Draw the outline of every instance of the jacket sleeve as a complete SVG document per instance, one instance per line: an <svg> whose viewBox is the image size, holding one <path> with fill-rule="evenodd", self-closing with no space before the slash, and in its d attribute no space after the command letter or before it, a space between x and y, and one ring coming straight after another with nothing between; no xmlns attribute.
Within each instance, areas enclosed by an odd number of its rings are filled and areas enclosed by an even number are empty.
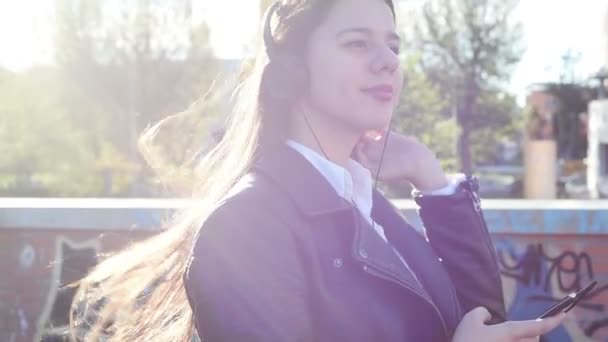
<svg viewBox="0 0 608 342"><path fill-rule="evenodd" d="M190 263L184 277L188 299L192 308L199 337L205 342L224 341L310 341L312 333L302 267L298 261L294 239L286 224L276 217L272 217L262 204L229 202L216 209L203 225L194 247Z"/></svg>
<svg viewBox="0 0 608 342"><path fill-rule="evenodd" d="M491 323L498 323L506 320L506 316L500 272L497 262L495 249L489 234L477 194L477 187L475 179L470 178L465 181L455 194L447 196L429 196L419 195L414 198L420 207L419 213L426 230L427 237L431 245L443 262L453 282L463 309L467 312L478 306L482 306L488 309L492 315Z"/></svg>

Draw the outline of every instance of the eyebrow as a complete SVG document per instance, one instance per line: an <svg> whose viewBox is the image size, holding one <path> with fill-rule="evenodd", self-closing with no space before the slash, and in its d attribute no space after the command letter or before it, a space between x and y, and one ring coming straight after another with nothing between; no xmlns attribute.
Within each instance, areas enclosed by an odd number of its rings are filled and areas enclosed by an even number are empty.
<svg viewBox="0 0 608 342"><path fill-rule="evenodd" d="M368 28L362 27L353 27L355 28L350 28L344 29L338 32L337 36L339 37L340 36L349 33L363 33L368 35L372 35L372 30ZM399 42L402 41L400 37L397 33L393 32L388 32L388 36L390 40L395 40Z"/></svg>

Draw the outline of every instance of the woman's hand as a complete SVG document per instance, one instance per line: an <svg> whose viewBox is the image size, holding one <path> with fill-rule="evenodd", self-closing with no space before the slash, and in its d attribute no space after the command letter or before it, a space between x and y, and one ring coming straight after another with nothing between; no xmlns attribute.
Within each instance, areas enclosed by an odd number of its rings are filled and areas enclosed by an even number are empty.
<svg viewBox="0 0 608 342"><path fill-rule="evenodd" d="M492 325L484 324L489 321L491 317L490 313L484 307L478 307L466 314L458 326L451 342L465 342L481 340L491 342L527 342L538 341L540 336L552 330L561 324L567 314L562 313L552 317L541 320L515 321L508 321L500 324Z"/></svg>
<svg viewBox="0 0 608 342"><path fill-rule="evenodd" d="M386 149L379 176L379 180L388 181L404 180L410 182L418 191L430 191L439 189L446 186L448 182L447 178L439 162L432 151L425 145L421 143L415 138L402 135L393 132L389 132L383 136L381 140L376 141L369 137L365 136L359 141L354 150L355 158L375 176L377 172L386 139L388 138Z"/></svg>

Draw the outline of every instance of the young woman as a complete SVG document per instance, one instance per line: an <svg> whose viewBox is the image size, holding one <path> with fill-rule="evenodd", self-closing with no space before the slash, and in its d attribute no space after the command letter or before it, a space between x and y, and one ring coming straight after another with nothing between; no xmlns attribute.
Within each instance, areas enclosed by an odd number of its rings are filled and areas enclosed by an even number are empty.
<svg viewBox="0 0 608 342"><path fill-rule="evenodd" d="M187 341L195 329L203 341L530 341L561 323L563 315L540 321L506 322L500 277L492 245L480 208L473 178L448 179L431 151L414 139L390 132L390 122L403 85L398 56L399 46L392 0L284 0L271 5L264 28L264 46L255 71L240 90L241 102L224 137L201 164L201 184L196 185L202 205L183 217L170 229L103 262L81 283L79 303L94 304L97 320L89 324L88 338L104 333L115 341ZM417 190L416 199L426 231L425 237L414 230L382 194L375 190L376 179L410 181ZM76 316L73 325L80 326L86 316Z"/></svg>

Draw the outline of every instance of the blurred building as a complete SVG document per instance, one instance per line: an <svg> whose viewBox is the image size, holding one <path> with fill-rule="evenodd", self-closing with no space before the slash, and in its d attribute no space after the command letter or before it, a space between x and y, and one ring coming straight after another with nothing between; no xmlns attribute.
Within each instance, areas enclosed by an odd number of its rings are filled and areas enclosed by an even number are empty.
<svg viewBox="0 0 608 342"><path fill-rule="evenodd" d="M554 139L558 144L558 158L566 160L583 160L587 154L587 115L589 103L597 97L597 91L592 88L578 84L562 83L543 83L532 85L529 89L527 103L530 108L530 116L528 120L528 138L537 140Z"/></svg>
<svg viewBox="0 0 608 342"><path fill-rule="evenodd" d="M603 29L603 41L604 67L608 69L608 10L607 10L605 15Z"/></svg>

